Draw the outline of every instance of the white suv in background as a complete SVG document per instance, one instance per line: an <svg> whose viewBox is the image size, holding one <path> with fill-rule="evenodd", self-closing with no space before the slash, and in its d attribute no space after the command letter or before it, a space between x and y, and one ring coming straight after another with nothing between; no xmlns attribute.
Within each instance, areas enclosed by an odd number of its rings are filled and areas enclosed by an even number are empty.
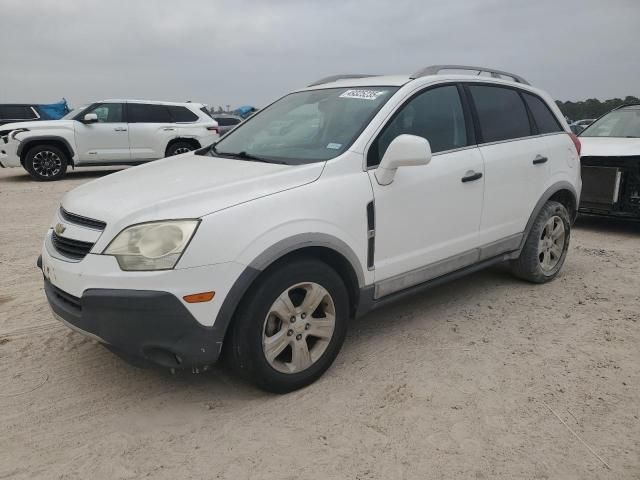
<svg viewBox="0 0 640 480"><path fill-rule="evenodd" d="M180 103L128 100L105 100L72 112L60 120L15 123L0 126L0 167L24 167L34 179L43 181L58 180L64 176L68 166L133 165L186 152L210 145L219 137L217 124L207 112L205 105L196 103Z"/></svg>
<svg viewBox="0 0 640 480"><path fill-rule="evenodd" d="M283 393L312 383L332 364L343 342L349 318L425 288L499 262L509 262L516 276L538 284L552 280L564 264L581 188L578 143L552 99L517 76L485 68L434 65L409 76L343 76L327 78L281 98L235 128L210 147L98 179L67 193L53 220L38 263L44 274L45 293L55 316L74 329L99 340L113 350L170 368L207 366L224 352L231 366L264 389ZM488 71L493 77L440 74L447 69Z"/></svg>

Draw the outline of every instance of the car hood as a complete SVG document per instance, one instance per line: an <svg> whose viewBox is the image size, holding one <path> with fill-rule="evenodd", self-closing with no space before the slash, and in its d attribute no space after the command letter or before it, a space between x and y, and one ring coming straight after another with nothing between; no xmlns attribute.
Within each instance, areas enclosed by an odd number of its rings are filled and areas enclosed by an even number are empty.
<svg viewBox="0 0 640 480"><path fill-rule="evenodd" d="M73 120L43 120L39 121L32 121L18 122L0 125L0 131L19 129L17 128L33 130L40 130L55 129L68 128L73 129Z"/></svg>
<svg viewBox="0 0 640 480"><path fill-rule="evenodd" d="M83 216L104 221L109 225L121 227L140 222L165 219L196 218L248 201L313 182L320 176L325 163L294 166L273 164L198 155L190 152L118 172L85 184L71 191L63 198L62 205L67 211Z"/></svg>
<svg viewBox="0 0 640 480"><path fill-rule="evenodd" d="M581 144L581 157L592 156L613 156L617 157L624 156L640 156L640 138L624 138L602 137L579 137Z"/></svg>

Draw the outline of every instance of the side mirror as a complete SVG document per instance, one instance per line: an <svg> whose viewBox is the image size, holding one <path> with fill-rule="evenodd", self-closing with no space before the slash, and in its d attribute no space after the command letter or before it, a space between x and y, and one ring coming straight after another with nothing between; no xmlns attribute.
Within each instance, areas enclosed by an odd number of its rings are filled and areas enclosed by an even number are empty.
<svg viewBox="0 0 640 480"><path fill-rule="evenodd" d="M87 124L94 123L98 122L98 119L97 114L93 113L89 113L85 115L83 119L83 123Z"/></svg>
<svg viewBox="0 0 640 480"><path fill-rule="evenodd" d="M431 161L432 155L429 142L425 138L413 135L403 134L395 138L389 145L378 167L375 172L376 179L380 185L387 185L392 184L397 168L405 166L413 166L426 165Z"/></svg>

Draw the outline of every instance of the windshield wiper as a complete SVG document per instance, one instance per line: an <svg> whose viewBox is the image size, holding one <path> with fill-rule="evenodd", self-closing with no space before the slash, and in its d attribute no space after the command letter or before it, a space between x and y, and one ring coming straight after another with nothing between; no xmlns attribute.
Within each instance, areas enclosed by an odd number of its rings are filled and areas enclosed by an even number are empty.
<svg viewBox="0 0 640 480"><path fill-rule="evenodd" d="M267 163L282 164L286 164L285 162L277 160L268 159L257 156L250 154L245 151L237 152L238 153L230 152L220 152L216 150L214 145L212 148L213 152L221 156L226 156L243 160L253 161Z"/></svg>

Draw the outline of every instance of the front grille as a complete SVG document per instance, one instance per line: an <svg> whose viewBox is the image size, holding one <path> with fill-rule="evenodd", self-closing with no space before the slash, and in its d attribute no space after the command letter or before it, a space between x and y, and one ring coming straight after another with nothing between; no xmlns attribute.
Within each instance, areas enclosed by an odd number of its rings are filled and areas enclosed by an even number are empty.
<svg viewBox="0 0 640 480"><path fill-rule="evenodd" d="M50 284L52 292L57 298L59 300L69 306L79 311L82 309L80 299L56 287L52 284Z"/></svg>
<svg viewBox="0 0 640 480"><path fill-rule="evenodd" d="M64 208L60 207L60 217L66 221L70 223L89 228L103 231L106 227L106 223L102 221L89 218L68 212Z"/></svg>
<svg viewBox="0 0 640 480"><path fill-rule="evenodd" d="M53 246L58 252L67 257L72 259L79 260L83 259L90 251L94 244L87 242L71 239L65 237L59 236L53 231L51 238Z"/></svg>

